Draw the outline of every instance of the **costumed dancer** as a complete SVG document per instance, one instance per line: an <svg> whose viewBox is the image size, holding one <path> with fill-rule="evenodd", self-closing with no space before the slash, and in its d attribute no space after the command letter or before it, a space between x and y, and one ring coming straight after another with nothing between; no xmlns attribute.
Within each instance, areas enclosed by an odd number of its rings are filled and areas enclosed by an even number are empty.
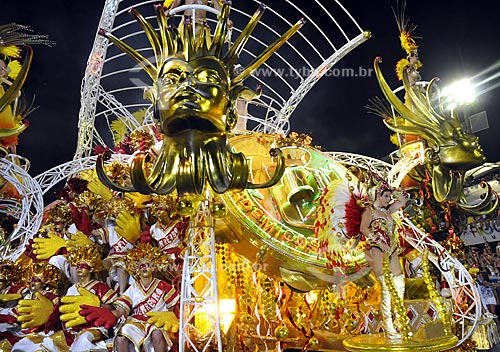
<svg viewBox="0 0 500 352"><path fill-rule="evenodd" d="M393 322L391 310L393 304L392 300L390 287L393 285L398 297L402 303L404 299L405 287L405 278L400 263L398 254L399 238L397 229L392 215L406 204L406 196L401 192L393 202L394 189L390 188L384 183L378 186L374 189L375 195L373 201L368 203L362 215L360 227L360 231L364 236L366 241L365 258L379 282L381 286L381 301L380 306L383 318L384 330L387 335L391 338L399 338L402 336L397 331ZM389 260L390 276L384 272L384 265L385 255ZM388 279L393 282L387 282Z"/></svg>
<svg viewBox="0 0 500 352"><path fill-rule="evenodd" d="M29 293L28 289L21 285L22 273L21 268L19 267L13 262L9 260L2 260L0 263L0 299L1 303L0 316L0 340L6 340L1 342L0 343L0 351L9 350L12 345L20 339L18 336L15 336L14 332L19 330L16 323L17 321L16 317L12 313L12 312L18 301L24 297Z"/></svg>
<svg viewBox="0 0 500 352"><path fill-rule="evenodd" d="M54 266L45 262L33 263L25 270L25 280L29 285L29 291L25 298L19 301L19 305L13 309L12 314L21 325L21 331L17 334L21 339L11 347L13 352L20 352L44 350L55 351L59 350L58 346L65 346L64 338L62 334L56 334L61 328L59 316L59 286L62 276L59 270Z"/></svg>
<svg viewBox="0 0 500 352"><path fill-rule="evenodd" d="M25 253L31 258L40 261L48 260L49 263L57 267L67 278L73 284L76 280L76 273L71 268L71 266L67 259L67 254L74 246L92 244L92 241L83 233L74 228L75 233L70 233L70 228L73 224L72 217L72 211L69 205L59 203L48 210L47 224L39 232L38 236L33 239L32 244L27 245L27 249Z"/></svg>
<svg viewBox="0 0 500 352"><path fill-rule="evenodd" d="M115 324L117 318L125 321L116 334L114 345L114 351L120 352L137 351L168 351L173 345L170 334L179 331L178 319L176 313L179 296L175 288L166 282L153 277L155 267L164 262L165 258L160 249L149 244L137 244L127 255L125 259L128 271L134 274L136 280L114 304L115 308L110 315L108 310L97 307L82 306L83 310L79 313L85 316L87 320L99 325L111 326Z"/></svg>
<svg viewBox="0 0 500 352"><path fill-rule="evenodd" d="M381 308L383 320L384 331L389 338L402 338L394 326L391 310L393 303L402 304L405 288L405 278L400 264L397 250L399 242L398 234L392 214L401 208L406 202L405 196L401 193L393 202L391 197L394 191L381 181L378 185L372 188L370 194L366 192L365 185L358 181L356 188L350 183L354 176L348 173L346 177L349 181L339 180L334 180L326 187L320 200L315 227L315 232L320 244L320 253L324 253L329 261L328 266L334 269L333 284L342 285L349 281L355 281L373 271L381 285ZM392 302L391 290L397 293L395 298L400 302ZM388 267L384 270L385 254L388 258Z"/></svg>
<svg viewBox="0 0 500 352"><path fill-rule="evenodd" d="M87 322L84 317L78 314L80 310L80 305L84 304L94 306L102 307L109 310L113 309L112 303L118 298L117 293L106 284L91 277L96 273L103 270L102 263L102 254L97 246L76 246L67 257L70 263L76 267L78 282L69 288L65 296L61 297L61 305L59 309L62 314L61 319L63 322L63 329L69 349L74 352L94 350L107 350L104 340L108 337L108 331L103 327L96 327L92 324Z"/></svg>
<svg viewBox="0 0 500 352"><path fill-rule="evenodd" d="M181 217L177 212L175 199L169 195L158 195L153 197L150 209L151 220L155 221L153 225L150 228L150 233L152 238L157 244L160 249L174 262L178 262L180 258L180 254L184 247L183 242L185 238L186 231L189 225L189 217Z"/></svg>
<svg viewBox="0 0 500 352"><path fill-rule="evenodd" d="M111 264L109 271L110 280L118 282L118 290L122 295L129 286L130 277L127 271L124 259L129 251L134 247L134 243L140 238L141 232L141 221L142 210L135 207L134 202L126 198L114 198L107 203L108 215L105 221L104 227L107 233L110 250L105 265Z"/></svg>

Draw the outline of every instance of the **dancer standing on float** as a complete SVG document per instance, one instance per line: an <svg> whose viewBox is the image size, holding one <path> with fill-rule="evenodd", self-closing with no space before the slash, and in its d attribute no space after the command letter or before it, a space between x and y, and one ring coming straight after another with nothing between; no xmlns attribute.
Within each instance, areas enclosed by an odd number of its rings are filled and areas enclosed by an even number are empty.
<svg viewBox="0 0 500 352"><path fill-rule="evenodd" d="M366 239L365 259L370 266L381 286L381 297L380 308L383 318L383 324L385 333L391 338L399 338L402 336L397 331L393 324L391 309L391 292L390 288L392 284L399 298L403 302L405 289L405 277L403 273L399 259L398 252L399 238L392 214L396 212L406 204L406 199L404 194L401 192L393 202L394 190L384 183L375 188L375 194L373 202L369 202L361 216L360 232ZM384 256L388 257L390 271L390 275L384 275ZM387 282L387 278L392 279L392 283Z"/></svg>
<svg viewBox="0 0 500 352"><path fill-rule="evenodd" d="M394 305L398 318L403 310L403 298L405 290L405 278L400 265L398 254L399 238L398 231L393 214L403 207L406 203L405 195L401 193L395 198L395 189L389 187L385 181L379 179L377 175L361 175L360 180L354 179L354 175L349 172L345 178L349 181L334 180L327 186L322 195L315 225L315 231L320 244L320 253L324 253L333 271L332 281L334 285L341 286L350 281L355 281L368 275L372 270L381 286L381 307L384 330L387 336L391 339L404 337L394 327L391 310Z"/></svg>

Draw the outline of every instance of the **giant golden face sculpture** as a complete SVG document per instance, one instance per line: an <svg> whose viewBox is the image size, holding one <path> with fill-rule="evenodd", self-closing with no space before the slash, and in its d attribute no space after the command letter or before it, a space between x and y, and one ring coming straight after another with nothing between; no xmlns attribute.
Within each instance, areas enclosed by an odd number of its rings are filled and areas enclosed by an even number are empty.
<svg viewBox="0 0 500 352"><path fill-rule="evenodd" d="M205 24L192 24L190 17L184 17L179 29L168 25L168 19L162 6L156 7L159 33L135 10L129 11L134 15L146 34L155 54L156 64L152 63L138 52L111 34L100 32L129 55L146 71L153 81L153 87L149 94L153 103L158 126L163 136L163 142L157 156L141 153L135 156L131 165L131 187L117 185L108 178L104 170L104 155L98 156L97 171L102 182L113 189L123 191L137 191L148 194L168 194L176 188L178 194L194 193L201 194L207 181L215 192L220 193L233 189L269 187L279 181L284 171L284 162L279 149L271 149L270 154L277 157L276 171L268 181L257 185L248 181L248 167L244 154L232 152L227 140L227 133L235 126L238 117L234 106L237 99L254 99L261 93L243 86L243 81L262 64L292 35L303 25L301 20L279 38L245 68L235 71L234 66L249 37L263 13L264 7L259 8L239 36L223 55L223 49L226 36L230 5L227 1L222 8L214 35L210 35L210 28ZM146 160L154 160L151 167L146 166Z"/></svg>
<svg viewBox="0 0 500 352"><path fill-rule="evenodd" d="M487 193L480 203L473 205L464 204L463 184L465 171L483 164L486 160L481 147L478 142L478 138L465 132L454 113L446 114L432 103L434 79L428 84L425 93L419 86L411 85L406 69L402 73L402 79L409 103L405 105L393 92L387 83L379 66L381 59L376 57L374 64L376 76L386 98L394 109L406 121L404 125L396 125L391 113L380 106L378 113L384 117L384 122L389 129L400 134L417 136L426 141L424 169L413 173L412 177L422 180L427 172L431 177L433 195L436 201L453 203L463 210L476 214L485 214L494 210L498 204L498 200L488 185ZM408 105L414 108L409 109Z"/></svg>

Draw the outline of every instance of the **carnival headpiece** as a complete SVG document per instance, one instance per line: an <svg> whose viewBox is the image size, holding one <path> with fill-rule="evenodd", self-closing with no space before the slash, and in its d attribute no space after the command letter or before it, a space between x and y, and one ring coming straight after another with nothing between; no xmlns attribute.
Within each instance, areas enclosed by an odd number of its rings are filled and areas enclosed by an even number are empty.
<svg viewBox="0 0 500 352"><path fill-rule="evenodd" d="M114 198L109 201L106 204L108 215L108 216L112 218L116 218L122 211L133 213L132 212L138 211L137 210L133 201L127 198Z"/></svg>
<svg viewBox="0 0 500 352"><path fill-rule="evenodd" d="M0 277L2 277L6 279L11 282L16 283L21 280L22 271L20 267L14 262L10 260L4 259L6 260L0 260Z"/></svg>
<svg viewBox="0 0 500 352"><path fill-rule="evenodd" d="M43 284L44 288L46 288L54 292L54 293L58 293L59 285L62 278L62 275L59 269L53 265L46 262L33 262L23 271L23 279L25 286L29 286L29 284L32 278L35 277L39 278Z"/></svg>
<svg viewBox="0 0 500 352"><path fill-rule="evenodd" d="M87 186L89 182L88 180L85 180L78 177L73 177L67 181L66 186L56 193L57 198L62 199L68 201L72 201L70 193L73 193L73 196L78 195L87 190Z"/></svg>
<svg viewBox="0 0 500 352"><path fill-rule="evenodd" d="M103 198L99 195L90 191L85 191L77 195L73 201L76 206L80 208L88 208L91 214L102 211L106 211L106 203Z"/></svg>
<svg viewBox="0 0 500 352"><path fill-rule="evenodd" d="M152 216L160 219L161 215L166 213L170 219L172 219L178 216L176 205L176 200L173 196L169 195L155 195L152 197L150 211Z"/></svg>
<svg viewBox="0 0 500 352"><path fill-rule="evenodd" d="M69 222L72 218L72 213L71 209L68 205L62 204L61 203L56 205L53 208L49 209L48 214L47 222L51 223L58 222Z"/></svg>
<svg viewBox="0 0 500 352"><path fill-rule="evenodd" d="M410 63L409 59L411 55L418 55L418 49L419 47L415 40L415 37L411 34L416 28L416 26L410 23L409 18L405 14L406 3L404 1L400 8L396 10L393 9L397 24L400 35L399 36L401 46L406 53L407 57L399 60L396 65L395 71L399 80L403 80L403 71ZM414 69L419 69L422 65L421 61L417 61L414 65Z"/></svg>
<svg viewBox="0 0 500 352"><path fill-rule="evenodd" d="M148 243L140 243L132 249L128 251L125 260L126 269L130 274L135 275L138 267L139 262L143 259L149 259L153 264L158 265L165 264L169 262L168 257L164 254L162 252L160 248Z"/></svg>
<svg viewBox="0 0 500 352"><path fill-rule="evenodd" d="M74 266L78 264L78 262L83 261L89 264L93 268L95 272L103 270L102 257L102 253L100 249L96 246L92 245L82 246L76 245L69 253L67 257L68 261Z"/></svg>

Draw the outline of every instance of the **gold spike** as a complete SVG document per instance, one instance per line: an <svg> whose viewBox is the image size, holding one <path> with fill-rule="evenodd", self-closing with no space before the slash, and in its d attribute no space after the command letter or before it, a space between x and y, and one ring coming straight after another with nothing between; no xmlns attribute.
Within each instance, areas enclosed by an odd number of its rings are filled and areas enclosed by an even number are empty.
<svg viewBox="0 0 500 352"><path fill-rule="evenodd" d="M439 114L434 108L431 101L430 101L432 94L431 95L432 90L432 86L433 88L435 82L439 81L439 78L436 77L432 79L427 86L426 92L426 96L428 107L429 105L430 110L432 110L433 114L439 117L441 121L445 121L445 117Z"/></svg>
<svg viewBox="0 0 500 352"><path fill-rule="evenodd" d="M162 60L169 55L173 54L173 48L169 34L168 29L168 24L167 17L165 14L164 7L161 5L155 5L155 9L157 18L157 22L159 27L161 40L162 56ZM158 66L158 61L157 64Z"/></svg>
<svg viewBox="0 0 500 352"><path fill-rule="evenodd" d="M223 60L229 68L235 63L238 58L256 26L264 13L266 7L264 4L260 4L259 8L258 8L233 44L229 49L223 59Z"/></svg>
<svg viewBox="0 0 500 352"><path fill-rule="evenodd" d="M207 25L209 24L204 24L203 28L204 34L203 48L206 53L208 51L212 44L212 40L210 32L210 27Z"/></svg>
<svg viewBox="0 0 500 352"><path fill-rule="evenodd" d="M182 42L181 34L177 28L172 26L168 27L170 33L171 39L173 46L173 52L171 53L177 53L183 51L184 45L183 40Z"/></svg>
<svg viewBox="0 0 500 352"><path fill-rule="evenodd" d="M227 32L227 23L230 11L231 1L225 1L223 5L217 25L215 31L212 44L210 48L211 53L216 57L220 57L222 52Z"/></svg>
<svg viewBox="0 0 500 352"><path fill-rule="evenodd" d="M410 98L413 105L423 116L421 117L429 119L431 124L439 126L439 120L443 119L439 117L434 115L431 110L428 109L426 102L426 98L418 94L415 90L411 85L408 78L408 74L407 70L403 70L403 84L406 92Z"/></svg>
<svg viewBox="0 0 500 352"><path fill-rule="evenodd" d="M377 79L382 90L386 98L400 115L413 124L418 125L431 129L435 129L437 128L426 123L403 103L399 99L393 92L387 83L380 69L379 64L381 62L381 58L377 57L374 62L374 68Z"/></svg>
<svg viewBox="0 0 500 352"><path fill-rule="evenodd" d="M194 52L195 43L194 42L193 31L194 25L192 22L192 18L189 16L184 16L183 19L183 25L180 33L183 39L184 47L184 56L186 60L189 60L192 56Z"/></svg>
<svg viewBox="0 0 500 352"><path fill-rule="evenodd" d="M234 84L241 82L247 78L259 67L273 54L293 35L303 26L305 22L304 19L301 19L284 34L274 42L270 45L258 56L238 75L232 79L231 83Z"/></svg>
<svg viewBox="0 0 500 352"><path fill-rule="evenodd" d="M161 56L162 58L162 47L160 41L156 32L152 25L135 9L131 8L129 11L130 14L134 16L146 35L150 43L154 53L156 59L157 65L162 61Z"/></svg>
<svg viewBox="0 0 500 352"><path fill-rule="evenodd" d="M142 67L150 77L154 80L157 78L157 69L153 66L151 62L138 52L127 44L122 41L112 34L108 32L101 28L98 33L103 36L104 36L114 43L119 49L123 51L128 55Z"/></svg>

